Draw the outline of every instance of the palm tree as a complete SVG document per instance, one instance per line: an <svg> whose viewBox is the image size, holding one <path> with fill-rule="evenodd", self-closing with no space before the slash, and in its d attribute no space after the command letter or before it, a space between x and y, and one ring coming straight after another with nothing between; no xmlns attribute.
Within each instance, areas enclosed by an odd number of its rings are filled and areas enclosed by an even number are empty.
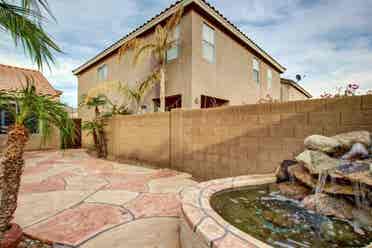
<svg viewBox="0 0 372 248"><path fill-rule="evenodd" d="M52 126L59 128L63 142L68 142L68 139L75 135L74 122L70 119L68 114L65 109L65 105L61 103L51 96L42 95L38 95L34 86L29 78L26 84L20 91L0 92L0 107L10 112L14 118L14 125L9 128L8 135L7 146L3 154L3 158L1 162L2 172L0 179L0 183L2 191L0 199L0 244L4 234L10 227L10 222L17 207L17 201L18 195L24 163L23 155L25 146L29 138L29 131L25 124L29 118L37 118L40 123L40 134L44 137L48 137L51 133Z"/></svg>
<svg viewBox="0 0 372 248"><path fill-rule="evenodd" d="M167 51L174 46L177 45L177 41L173 39L174 37L174 32L182 17L183 12L183 8L181 6L170 18L167 22L165 26L163 26L160 24L156 26L155 31L155 38L145 42L142 38L135 38L124 44L119 50L119 59L130 50L134 50L133 63L136 64L139 62L140 58L150 55L154 58L157 63L158 68L155 68L154 72L156 73L159 72L160 76L160 111L165 112L165 93L166 73Z"/></svg>
<svg viewBox="0 0 372 248"><path fill-rule="evenodd" d="M121 88L125 96L134 102L135 106L135 114L139 114L141 106L142 106L144 99L144 98L149 90L159 81L159 72L155 72L152 74L144 80L140 82L137 83L135 87L124 86Z"/></svg>
<svg viewBox="0 0 372 248"><path fill-rule="evenodd" d="M4 0L0 0L0 30L10 34L16 46L21 44L25 52L37 65L41 70L45 62L50 68L50 64L55 62L53 52L61 52L61 49L57 45L44 30L42 24L46 19L43 13L47 13L54 19L55 19L50 10L46 0L24 0L18 1ZM18 6L13 2L21 2Z"/></svg>
<svg viewBox="0 0 372 248"><path fill-rule="evenodd" d="M100 108L105 107L108 102L106 96L102 94L95 96L90 96L88 95L83 97L83 101L79 104L82 106L85 106L86 108L94 110L94 118L90 121L84 122L82 128L89 131L87 135L92 134L95 147L98 157L103 158L107 158L107 144L104 129L106 122L105 123L106 118L101 112Z"/></svg>

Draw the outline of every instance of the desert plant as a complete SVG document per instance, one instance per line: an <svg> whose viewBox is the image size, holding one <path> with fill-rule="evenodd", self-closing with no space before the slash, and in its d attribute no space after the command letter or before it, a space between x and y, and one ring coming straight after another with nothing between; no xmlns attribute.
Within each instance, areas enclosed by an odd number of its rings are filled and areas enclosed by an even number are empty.
<svg viewBox="0 0 372 248"><path fill-rule="evenodd" d="M141 106L142 106L144 99L147 93L159 80L159 72L155 72L145 79L145 80L137 82L137 83L134 87L130 87L127 85L122 87L122 91L125 97L129 98L130 100L134 102L135 106L135 114L139 114Z"/></svg>
<svg viewBox="0 0 372 248"><path fill-rule="evenodd" d="M182 17L183 12L183 8L179 8L170 18L164 26L160 24L156 26L155 30L154 39L145 40L142 38L135 38L125 43L119 50L119 59L130 50L134 50L133 60L133 64L137 64L141 58L150 56L152 58L156 61L157 66L152 73L159 73L160 81L160 111L165 111L165 95L166 73L167 51L174 46L177 45L177 41L173 39L175 30L180 21Z"/></svg>
<svg viewBox="0 0 372 248"><path fill-rule="evenodd" d="M89 109L94 109L94 116L92 120L84 122L82 128L88 131L88 135L92 134L94 143L97 154L97 156L103 158L107 157L107 144L105 135L104 128L106 124L106 119L102 112L99 108L104 108L108 103L106 95L99 94L101 95L94 96L88 95L83 97L83 101L80 104L80 106L85 107Z"/></svg>
<svg viewBox="0 0 372 248"><path fill-rule="evenodd" d="M50 67L50 63L54 63L54 59L53 52L61 52L61 49L57 45L44 30L42 24L46 20L46 16L42 13L47 13L54 19L46 0L24 0L20 1L0 0L0 31L4 31L10 34L16 46L20 43L24 49L25 53L29 55L33 62L37 64L39 68L42 68L45 62Z"/></svg>
<svg viewBox="0 0 372 248"><path fill-rule="evenodd" d="M0 107L10 112L14 118L14 124L9 128L8 133L7 145L3 154L3 158L1 162L2 172L0 176L0 183L2 191L0 203L0 242L4 234L10 226L10 222L17 207L17 203L18 195L24 163L23 155L24 153L24 148L28 141L29 137L29 132L25 124L28 118L35 117L40 121L40 134L46 138L50 136L52 125L59 128L62 139L67 139L75 135L75 128L73 123L65 109L65 105L61 103L51 96L39 95L36 91L35 87L28 78L27 83L20 91L0 91Z"/></svg>

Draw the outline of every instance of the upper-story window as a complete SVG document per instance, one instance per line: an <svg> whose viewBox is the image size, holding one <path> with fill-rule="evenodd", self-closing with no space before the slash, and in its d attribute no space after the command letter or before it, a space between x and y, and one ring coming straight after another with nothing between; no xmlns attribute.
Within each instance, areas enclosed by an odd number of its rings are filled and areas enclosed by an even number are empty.
<svg viewBox="0 0 372 248"><path fill-rule="evenodd" d="M98 68L97 70L98 78L99 81L103 81L107 79L108 75L108 66L105 64L99 67Z"/></svg>
<svg viewBox="0 0 372 248"><path fill-rule="evenodd" d="M203 58L210 62L210 63L214 63L215 59L215 30L213 29L208 25L204 23L203 25L202 34L202 50Z"/></svg>
<svg viewBox="0 0 372 248"><path fill-rule="evenodd" d="M173 37L172 41L174 42L172 47L168 49L167 54L167 61L170 61L178 58L179 54L179 50L180 30L179 24L174 30Z"/></svg>
<svg viewBox="0 0 372 248"><path fill-rule="evenodd" d="M272 82L273 78L272 71L273 70L269 69L267 71L267 86L268 90L272 88Z"/></svg>
<svg viewBox="0 0 372 248"><path fill-rule="evenodd" d="M258 85L260 82L260 65L259 61L255 58L253 60L253 79Z"/></svg>

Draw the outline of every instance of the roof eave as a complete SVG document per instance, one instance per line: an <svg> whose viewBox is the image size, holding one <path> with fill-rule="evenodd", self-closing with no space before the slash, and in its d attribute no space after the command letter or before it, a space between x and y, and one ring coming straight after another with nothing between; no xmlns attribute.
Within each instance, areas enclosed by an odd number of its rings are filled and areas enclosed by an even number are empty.
<svg viewBox="0 0 372 248"><path fill-rule="evenodd" d="M74 75L79 75L83 71L99 61L108 55L116 50L121 46L130 40L138 36L152 28L166 19L172 15L182 3L184 8L192 3L198 4L197 5L209 14L236 36L244 42L249 46L253 48L258 54L270 62L280 73L284 73L287 69L281 65L273 58L251 40L221 14L213 7L204 0L182 0L175 3L168 8L164 10L159 14L138 28L103 51L91 59L87 62L72 71Z"/></svg>

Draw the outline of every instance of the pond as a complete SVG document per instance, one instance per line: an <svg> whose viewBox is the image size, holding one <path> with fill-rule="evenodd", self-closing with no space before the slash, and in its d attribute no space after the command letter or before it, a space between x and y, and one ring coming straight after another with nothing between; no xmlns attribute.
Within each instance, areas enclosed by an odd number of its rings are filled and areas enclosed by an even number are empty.
<svg viewBox="0 0 372 248"><path fill-rule="evenodd" d="M253 186L220 192L214 195L211 200L212 207L228 222L239 229L256 238L274 247L283 248L305 248L309 247L326 248L347 248L364 247L372 242L372 229L367 230L363 230L364 234L355 232L352 224L335 218L326 217L302 208L299 202L287 198L281 195L276 185L273 184L261 186Z"/></svg>

